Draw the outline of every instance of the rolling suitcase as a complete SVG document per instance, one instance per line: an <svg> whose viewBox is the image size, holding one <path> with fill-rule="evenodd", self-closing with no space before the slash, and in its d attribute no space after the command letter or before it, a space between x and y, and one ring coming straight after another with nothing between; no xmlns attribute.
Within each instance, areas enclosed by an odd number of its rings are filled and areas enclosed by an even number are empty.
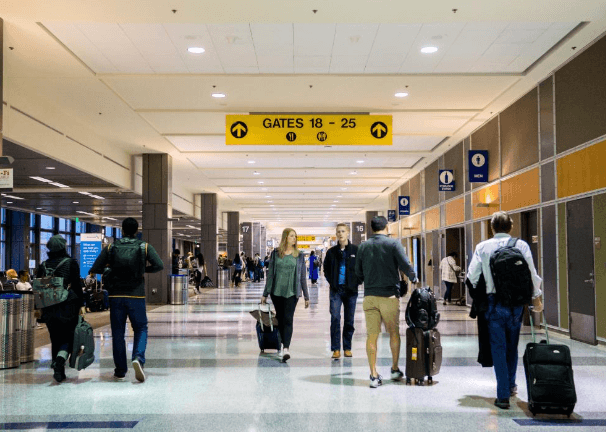
<svg viewBox="0 0 606 432"><path fill-rule="evenodd" d="M567 345L550 344L546 321L543 314L543 320L546 332L546 339L537 344L531 315L530 320L533 342L527 344L523 358L528 394L528 407L533 416L539 413L564 414L570 417L577 401L572 368L570 349Z"/></svg>
<svg viewBox="0 0 606 432"><path fill-rule="evenodd" d="M435 329L426 331L418 328L408 328L406 331L406 366L405 370L406 380L406 384L411 384L411 379L415 379L415 385L423 385L425 376L428 377L428 385L433 384L433 377L439 373L441 367L442 357L442 350L439 331Z"/></svg>
<svg viewBox="0 0 606 432"><path fill-rule="evenodd" d="M270 306L266 304L266 310L262 310L262 305L258 304L258 309L250 312L257 320L256 329L259 347L262 353L267 349L273 349L280 350L281 346L281 339L277 325L277 320L271 310Z"/></svg>

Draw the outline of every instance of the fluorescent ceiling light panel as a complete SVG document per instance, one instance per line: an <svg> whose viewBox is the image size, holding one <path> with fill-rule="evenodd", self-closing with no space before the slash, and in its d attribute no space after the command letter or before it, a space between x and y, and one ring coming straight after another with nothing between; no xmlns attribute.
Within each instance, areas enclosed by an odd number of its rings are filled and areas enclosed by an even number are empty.
<svg viewBox="0 0 606 432"><path fill-rule="evenodd" d="M438 51L438 49L437 47L429 46L427 47L423 47L421 50L422 53L429 54L434 53Z"/></svg>
<svg viewBox="0 0 606 432"><path fill-rule="evenodd" d="M15 196L2 193L1 195L7 198L9 198L19 200L24 200L25 198Z"/></svg>
<svg viewBox="0 0 606 432"><path fill-rule="evenodd" d="M223 93L213 93L210 95L214 98L224 98L227 96Z"/></svg>
<svg viewBox="0 0 606 432"><path fill-rule="evenodd" d="M57 182L50 182L49 184L62 188L69 188L71 187Z"/></svg>
<svg viewBox="0 0 606 432"><path fill-rule="evenodd" d="M205 49L201 47L189 47L187 51L193 54L201 54L205 52Z"/></svg>
<svg viewBox="0 0 606 432"><path fill-rule="evenodd" d="M97 217L97 215L87 212L83 211L76 211L76 213L83 214L95 217Z"/></svg>
<svg viewBox="0 0 606 432"><path fill-rule="evenodd" d="M79 191L78 193L84 195L90 196L92 194L88 192L83 192Z"/></svg>
<svg viewBox="0 0 606 432"><path fill-rule="evenodd" d="M51 183L53 181L40 177L34 176L30 176L30 178L35 180L47 183Z"/></svg>
<svg viewBox="0 0 606 432"><path fill-rule="evenodd" d="M407 92L397 92L396 94L395 92L395 97L401 98L406 97L409 95Z"/></svg>

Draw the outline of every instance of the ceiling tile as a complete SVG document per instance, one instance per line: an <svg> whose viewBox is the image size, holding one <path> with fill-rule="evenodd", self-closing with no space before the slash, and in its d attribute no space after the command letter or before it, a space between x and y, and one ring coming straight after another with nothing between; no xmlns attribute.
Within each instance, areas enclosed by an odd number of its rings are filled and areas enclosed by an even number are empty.
<svg viewBox="0 0 606 432"><path fill-rule="evenodd" d="M207 27L210 34L216 51L226 72L229 73L226 68L242 68L257 67L256 56L249 24L209 24Z"/></svg>
<svg viewBox="0 0 606 432"><path fill-rule="evenodd" d="M380 24L337 24L332 53L333 56L368 56L373 46L379 25Z"/></svg>
<svg viewBox="0 0 606 432"><path fill-rule="evenodd" d="M293 24L289 23L279 24L263 24L251 23L250 26L256 52L258 56L288 56L293 57L294 49L293 28Z"/></svg>
<svg viewBox="0 0 606 432"><path fill-rule="evenodd" d="M333 44L336 31L336 24L306 24L296 23L294 26L294 55L298 57L301 56L330 56L332 52Z"/></svg>
<svg viewBox="0 0 606 432"><path fill-rule="evenodd" d="M280 56L274 55L267 56L257 55L257 59L260 73L294 73L294 60L292 55L289 56L285 55Z"/></svg>
<svg viewBox="0 0 606 432"><path fill-rule="evenodd" d="M407 55L405 60L400 69L402 73L432 73L453 44L464 27L466 23L451 23L449 24L424 24L418 34ZM438 52L431 54L427 54L421 53L420 49L427 46L434 46L438 48Z"/></svg>
<svg viewBox="0 0 606 432"><path fill-rule="evenodd" d="M294 65L295 73L322 73L324 74L329 73L331 57L327 56L296 56L294 59Z"/></svg>
<svg viewBox="0 0 606 432"><path fill-rule="evenodd" d="M167 33L165 28L160 24L119 24L120 27L138 50L144 56L167 56L176 54L177 50Z"/></svg>
<svg viewBox="0 0 606 432"><path fill-rule="evenodd" d="M368 57L364 55L353 56L339 55L333 55L330 66L330 73L355 74L359 74L364 73L366 62Z"/></svg>

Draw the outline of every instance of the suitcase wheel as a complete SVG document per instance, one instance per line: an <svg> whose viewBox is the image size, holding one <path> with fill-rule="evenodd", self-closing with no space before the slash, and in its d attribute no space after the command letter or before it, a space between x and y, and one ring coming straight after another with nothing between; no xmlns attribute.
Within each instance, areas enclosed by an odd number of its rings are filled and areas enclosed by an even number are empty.
<svg viewBox="0 0 606 432"><path fill-rule="evenodd" d="M423 386L424 384L424 380L421 380L415 379L415 384L418 386Z"/></svg>
<svg viewBox="0 0 606 432"><path fill-rule="evenodd" d="M406 385L411 385L411 378L406 378Z"/></svg>
<svg viewBox="0 0 606 432"><path fill-rule="evenodd" d="M427 385L432 385L433 383L433 381L432 377L428 377L427 383L429 384Z"/></svg>
<svg viewBox="0 0 606 432"><path fill-rule="evenodd" d="M261 349L261 353L264 353L265 352L264 349Z"/></svg>

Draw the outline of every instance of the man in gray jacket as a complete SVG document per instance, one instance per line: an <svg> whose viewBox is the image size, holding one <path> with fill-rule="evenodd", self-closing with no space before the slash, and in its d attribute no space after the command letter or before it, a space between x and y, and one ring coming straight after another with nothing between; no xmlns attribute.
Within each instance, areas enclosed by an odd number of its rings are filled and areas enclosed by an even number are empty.
<svg viewBox="0 0 606 432"><path fill-rule="evenodd" d="M375 388L382 385L382 378L378 373L376 368L377 346L378 337L381 331L381 322L383 322L387 331L390 335L390 345L393 362L391 370L391 379L396 380L402 379L403 375L398 366L400 349L399 318L400 314L399 287L400 278L399 270L405 273L413 284L417 282L416 275L399 240L388 238L387 221L384 216L375 216L370 223L373 235L359 246L356 261L356 276L364 282L364 296L363 309L365 313L367 332L366 348L370 369L370 387Z"/></svg>

